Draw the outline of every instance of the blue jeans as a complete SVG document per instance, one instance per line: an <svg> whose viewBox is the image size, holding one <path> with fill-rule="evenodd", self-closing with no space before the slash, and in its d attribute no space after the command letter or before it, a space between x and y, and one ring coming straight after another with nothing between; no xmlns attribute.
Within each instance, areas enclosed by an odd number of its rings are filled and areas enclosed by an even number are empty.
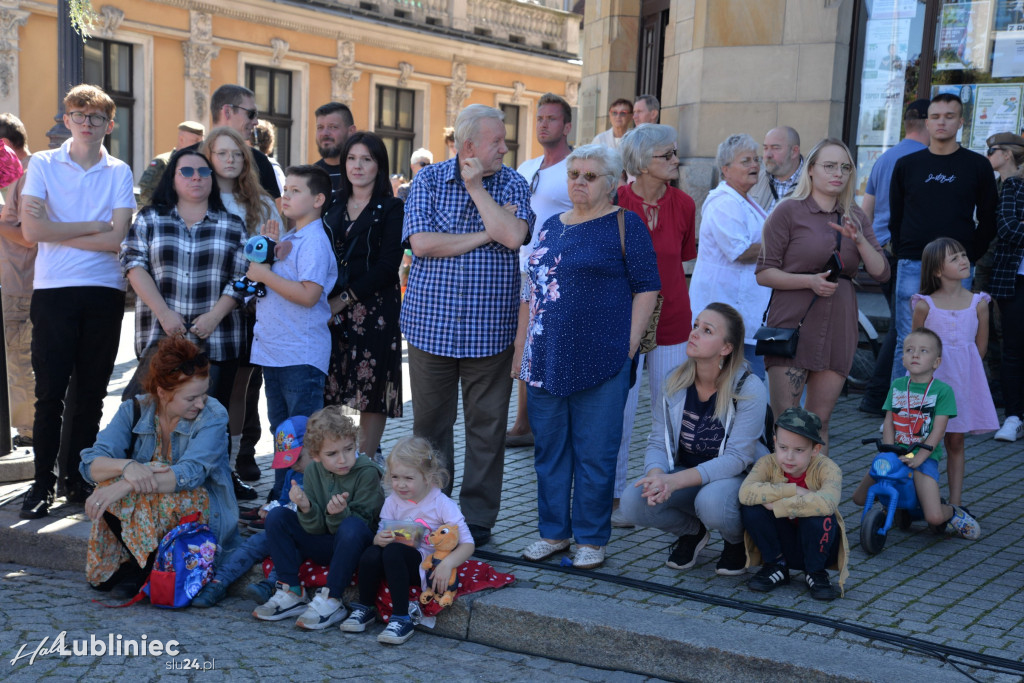
<svg viewBox="0 0 1024 683"><path fill-rule="evenodd" d="M750 371L763 381L767 378L763 356L757 356L755 352L755 345L749 344L744 344L744 356L750 367Z"/></svg>
<svg viewBox="0 0 1024 683"><path fill-rule="evenodd" d="M921 282L921 260L899 259L894 296L896 340L894 351L894 360L890 382L907 374L902 361L904 339L911 333L913 313L910 302L912 296L920 292ZM963 287L970 289L972 284L974 269L972 265L971 276L963 281Z"/></svg>
<svg viewBox="0 0 1024 683"><path fill-rule="evenodd" d="M555 396L542 388L529 386L527 407L535 442L535 466L538 484L538 527L541 537L559 540L573 537L580 544L605 546L610 540L612 503L617 454L622 432L622 418L628 392L631 361L627 361L617 374L597 386L565 396Z"/></svg>
<svg viewBox="0 0 1024 683"><path fill-rule="evenodd" d="M329 567L326 585L330 592L330 596L341 599L343 592L350 584L363 551L371 545L374 535L363 520L354 516L344 519L334 534L309 534L302 526L296 512L284 507L279 507L270 511L266 519L266 533L271 555L280 581L290 586L299 586L298 570L306 559Z"/></svg>
<svg viewBox="0 0 1024 683"><path fill-rule="evenodd" d="M218 581L228 584L232 583L249 571L255 564L260 563L267 557L271 555L269 539L266 533L257 533L247 538L239 547L227 554L223 561L219 564L214 578ZM277 581L277 571L275 567L267 578L272 583Z"/></svg>
<svg viewBox="0 0 1024 683"><path fill-rule="evenodd" d="M323 397L325 374L309 364L283 367L263 367L263 373L268 415L272 436L276 434L277 427L286 419L293 416L301 416L310 417L324 406ZM287 469L276 469L273 489L269 500L276 500L280 498L281 490Z"/></svg>

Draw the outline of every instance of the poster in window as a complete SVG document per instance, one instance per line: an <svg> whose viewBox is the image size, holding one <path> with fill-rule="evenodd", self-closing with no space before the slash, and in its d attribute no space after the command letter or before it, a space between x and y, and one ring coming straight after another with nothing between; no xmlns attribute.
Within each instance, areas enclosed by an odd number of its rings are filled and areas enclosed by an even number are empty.
<svg viewBox="0 0 1024 683"><path fill-rule="evenodd" d="M991 75L995 78L1007 78L1024 76L1024 0L998 0L994 29L994 45Z"/></svg>
<svg viewBox="0 0 1024 683"><path fill-rule="evenodd" d="M903 108L906 63L908 58L911 18L871 19L867 22L861 85L861 96L857 145L892 146L899 141Z"/></svg>
<svg viewBox="0 0 1024 683"><path fill-rule="evenodd" d="M991 20L991 2L986 0L977 2L945 3L941 9L938 33L938 56L935 66L935 70L960 70L967 69L988 70L988 37Z"/></svg>
<svg viewBox="0 0 1024 683"><path fill-rule="evenodd" d="M987 147L987 138L995 133L1006 132L1017 132L1020 115L1022 89L1021 85L977 85L975 95L975 99L970 136L970 149L984 154Z"/></svg>
<svg viewBox="0 0 1024 683"><path fill-rule="evenodd" d="M857 182L855 191L857 195L863 196L866 190L866 185L872 169L878 158L882 155L886 148L879 146L859 146L857 149Z"/></svg>

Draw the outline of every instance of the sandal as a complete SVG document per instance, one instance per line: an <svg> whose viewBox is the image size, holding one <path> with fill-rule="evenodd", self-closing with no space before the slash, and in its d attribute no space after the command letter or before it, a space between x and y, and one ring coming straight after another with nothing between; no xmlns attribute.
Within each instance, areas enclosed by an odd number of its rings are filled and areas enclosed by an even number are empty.
<svg viewBox="0 0 1024 683"><path fill-rule="evenodd" d="M576 552L572 563L574 568L581 569L595 569L603 565L605 558L605 547L594 548L577 545Z"/></svg>
<svg viewBox="0 0 1024 683"><path fill-rule="evenodd" d="M522 558L533 561L542 561L560 552L567 550L571 543L571 539L564 539L553 544L542 539L533 543L522 552Z"/></svg>

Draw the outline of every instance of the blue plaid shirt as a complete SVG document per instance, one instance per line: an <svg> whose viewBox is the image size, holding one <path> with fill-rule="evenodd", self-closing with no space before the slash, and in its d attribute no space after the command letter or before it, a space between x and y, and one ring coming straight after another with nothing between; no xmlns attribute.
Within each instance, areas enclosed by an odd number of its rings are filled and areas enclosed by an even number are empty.
<svg viewBox="0 0 1024 683"><path fill-rule="evenodd" d="M400 316L401 330L410 344L431 354L456 358L486 357L500 353L515 340L520 284L518 252L494 241L458 256L439 258L414 257ZM462 180L457 158L426 167L417 174L405 206L403 241L420 232L464 234L484 231L483 221ZM484 187L499 205L516 204L516 217L527 222L530 234L536 219L531 208L529 184L515 170L503 165L497 173L483 180Z"/></svg>

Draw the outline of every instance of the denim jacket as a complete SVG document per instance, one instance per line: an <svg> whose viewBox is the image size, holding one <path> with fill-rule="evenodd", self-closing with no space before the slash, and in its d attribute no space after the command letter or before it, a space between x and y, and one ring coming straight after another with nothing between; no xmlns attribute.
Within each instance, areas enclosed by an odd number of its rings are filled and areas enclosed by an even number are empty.
<svg viewBox="0 0 1024 683"><path fill-rule="evenodd" d="M176 490L191 490L199 486L205 487L209 496L210 511L209 525L222 549L229 549L238 544L238 514L228 459L227 410L212 396L207 401L204 408L194 420L180 419L171 435L170 462L177 481ZM133 405L131 400L122 403L112 420L98 435L95 444L81 453L80 472L87 482L95 484L90 475L91 464L97 457L126 458L133 430L137 437L132 458L142 463L151 462L156 448L155 401L149 396L140 395L141 413L139 421L132 430Z"/></svg>

